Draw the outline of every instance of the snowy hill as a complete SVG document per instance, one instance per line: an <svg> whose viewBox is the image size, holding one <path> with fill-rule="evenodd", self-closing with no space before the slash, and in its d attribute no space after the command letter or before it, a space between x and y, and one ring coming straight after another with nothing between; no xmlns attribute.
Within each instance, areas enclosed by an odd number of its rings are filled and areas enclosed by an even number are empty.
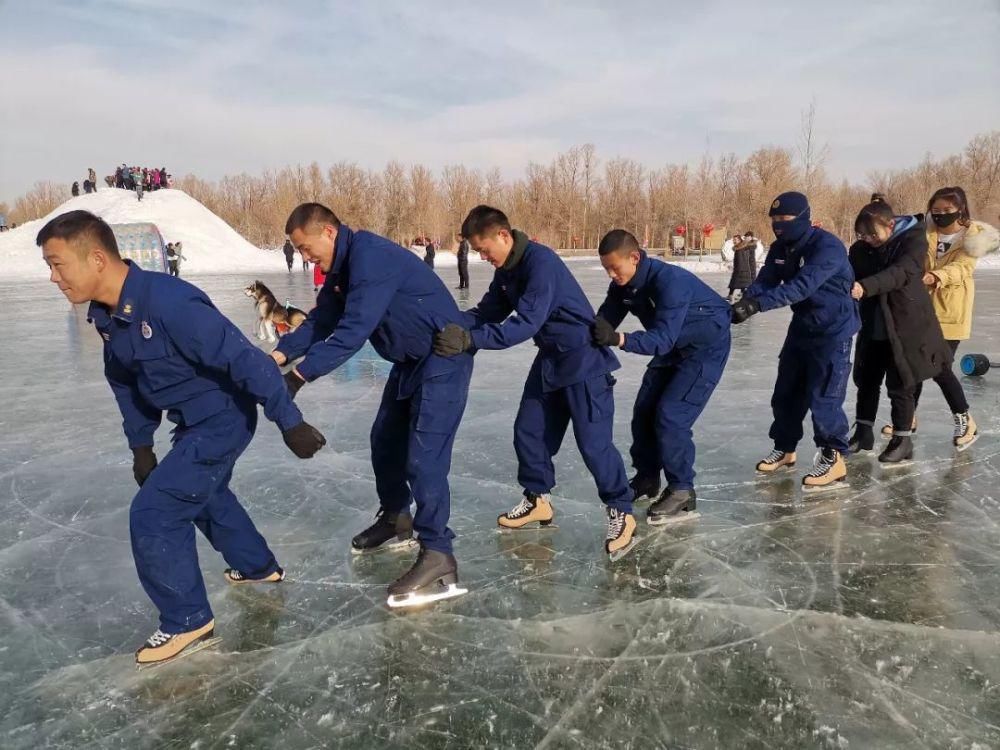
<svg viewBox="0 0 1000 750"><path fill-rule="evenodd" d="M0 233L0 279L21 278L45 278L47 270L35 241L37 233L48 220L67 211L81 209L93 212L112 224L139 222L152 222L158 226L165 242L181 241L186 260L182 265L182 274L227 273L246 270L276 271L285 269L284 258L280 253L264 251L250 244L229 225L196 200L180 190L161 190L145 194L140 203L133 192L106 188L95 193L72 198L42 219L26 223L11 231Z"/></svg>

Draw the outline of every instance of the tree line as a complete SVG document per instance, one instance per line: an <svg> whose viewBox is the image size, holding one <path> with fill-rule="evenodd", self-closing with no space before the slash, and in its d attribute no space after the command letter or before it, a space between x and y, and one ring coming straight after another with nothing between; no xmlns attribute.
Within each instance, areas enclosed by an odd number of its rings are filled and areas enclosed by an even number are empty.
<svg viewBox="0 0 1000 750"><path fill-rule="evenodd" d="M830 180L825 169L828 149L813 139L812 109L803 116L802 138L796 148L765 146L742 158L734 154L704 157L696 164L669 164L655 169L625 157L601 159L592 143L572 147L546 163L529 163L520 179L505 179L498 168L483 171L458 164L446 166L437 173L423 165L391 161L379 172L345 160L324 168L316 163L266 171L258 175L242 173L211 181L191 174L177 179L174 186L192 195L257 246L275 247L283 243L283 224L292 207L307 200L328 204L348 224L380 233L406 245L415 236L433 237L449 248L468 209L482 202L504 208L514 224L541 241L559 248L594 248L605 231L617 227L629 229L649 248L666 247L675 227L685 225L690 245L697 247L704 224L768 237L767 208L770 200L783 190L798 189L809 195L814 219L846 241L852 238L854 217L873 191L883 193L899 212L922 212L932 191L946 185L961 185L967 192L975 216L994 222L1000 209L1000 130L974 136L962 152L935 159L929 155L915 167L869 172L862 183ZM45 215L69 197L66 188L44 181L16 200L12 210L0 203L0 213L16 224Z"/></svg>

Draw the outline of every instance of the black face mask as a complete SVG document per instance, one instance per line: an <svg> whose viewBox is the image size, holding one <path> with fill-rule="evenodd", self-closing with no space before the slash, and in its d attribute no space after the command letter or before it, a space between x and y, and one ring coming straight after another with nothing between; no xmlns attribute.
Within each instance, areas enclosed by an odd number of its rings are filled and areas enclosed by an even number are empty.
<svg viewBox="0 0 1000 750"><path fill-rule="evenodd" d="M959 212L950 212L952 213L940 214L931 214L932 221L934 222L937 227L942 228L949 226L959 219L961 215Z"/></svg>

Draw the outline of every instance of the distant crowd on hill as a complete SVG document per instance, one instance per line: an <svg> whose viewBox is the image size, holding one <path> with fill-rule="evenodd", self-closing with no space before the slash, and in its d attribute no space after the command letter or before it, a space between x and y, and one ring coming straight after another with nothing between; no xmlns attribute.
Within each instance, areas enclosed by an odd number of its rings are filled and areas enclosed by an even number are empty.
<svg viewBox="0 0 1000 750"><path fill-rule="evenodd" d="M142 201L143 193L171 187L173 183L172 175L168 173L165 167L155 168L130 166L125 163L116 168L114 174L106 176L104 180L107 187L135 191L138 200ZM94 168L89 168L88 176L83 182L83 192L87 194L97 191L96 174ZM73 196L79 196L81 190L79 182L73 182L71 192Z"/></svg>

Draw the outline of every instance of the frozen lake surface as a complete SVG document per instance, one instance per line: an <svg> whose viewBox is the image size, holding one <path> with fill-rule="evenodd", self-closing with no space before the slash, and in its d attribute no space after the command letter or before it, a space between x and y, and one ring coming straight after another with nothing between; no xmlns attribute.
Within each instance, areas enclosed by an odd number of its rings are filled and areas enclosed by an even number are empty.
<svg viewBox="0 0 1000 750"><path fill-rule="evenodd" d="M425 611L389 612L384 587L409 567L411 554L351 558L348 540L370 521L377 507L367 437L388 367L368 348L333 376L304 389L298 399L308 420L324 431L330 443L313 461L297 461L265 420L235 472L233 486L288 572L289 580L273 588L229 587L222 578L223 561L202 539L198 546L222 645L173 664L137 673L131 652L155 629L156 615L137 582L128 541L128 506L135 489L117 408L101 373L100 338L53 286L43 281L0 284L9 318L0 333L0 573L0 748L481 748L1000 748L1000 370L965 384L983 438L959 456L950 446L951 418L936 386L926 388L914 465L883 473L873 456L850 459L850 491L802 498L797 485L813 454L811 443L801 445L799 473L772 481L755 479L752 466L769 450L770 395L788 313L766 313L737 328L728 371L697 428L700 520L656 532L640 520L641 543L628 558L611 565L602 553L604 519L595 488L569 435L556 461L558 530L499 535L494 518L518 500L511 427L533 346L478 355L469 404L456 445L452 482L456 554L468 595ZM1000 275L980 272L974 338L960 348L1000 356ZM254 312L242 289L253 275L194 279L249 335ZM617 392L616 442L627 456L631 405L647 360L623 353ZM280 298L310 306L312 277L297 271L262 277ZM595 259L570 263L596 305L608 284ZM491 268L473 265L473 302L485 288ZM167 429L160 428L156 451L167 451ZM440 269L450 287L458 283L454 269ZM705 277L718 290L728 279Z"/></svg>

